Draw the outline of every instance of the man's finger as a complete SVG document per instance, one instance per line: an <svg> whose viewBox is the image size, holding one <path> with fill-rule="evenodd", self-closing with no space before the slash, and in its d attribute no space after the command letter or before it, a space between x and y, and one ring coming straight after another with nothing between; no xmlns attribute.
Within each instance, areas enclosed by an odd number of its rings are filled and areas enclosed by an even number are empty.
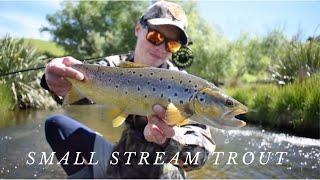
<svg viewBox="0 0 320 180"><path fill-rule="evenodd" d="M65 67L66 69L66 77L69 77L80 81L84 79L84 76L82 72L81 74L81 72L74 69L70 67Z"/></svg>
<svg viewBox="0 0 320 180"><path fill-rule="evenodd" d="M66 57L64 57L62 61L63 63L64 64L69 67L73 65L74 64L81 64L82 62L70 56Z"/></svg>
<svg viewBox="0 0 320 180"><path fill-rule="evenodd" d="M67 77L68 77L78 80L82 80L84 79L84 75L80 72L70 67L65 67L51 66L48 70L49 72L54 74L58 76Z"/></svg>
<svg viewBox="0 0 320 180"><path fill-rule="evenodd" d="M149 116L148 119L150 123L154 124L160 128L163 132L163 133L166 137L170 138L174 136L174 132L173 128L167 125L165 121L164 123L164 121L160 119L156 116L152 115L154 116Z"/></svg>
<svg viewBox="0 0 320 180"><path fill-rule="evenodd" d="M161 105L156 104L156 105L153 106L153 110L157 115L158 116L162 119L165 119L166 113L165 107L164 109Z"/></svg>

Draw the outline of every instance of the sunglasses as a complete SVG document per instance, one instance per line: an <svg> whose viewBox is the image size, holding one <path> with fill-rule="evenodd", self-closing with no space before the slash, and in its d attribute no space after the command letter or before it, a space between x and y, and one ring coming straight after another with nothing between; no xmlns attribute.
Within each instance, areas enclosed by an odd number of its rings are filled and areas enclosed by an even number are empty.
<svg viewBox="0 0 320 180"><path fill-rule="evenodd" d="M146 36L146 39L151 43L154 45L158 46L165 42L165 46L167 51L171 53L174 53L178 51L181 47L181 43L179 41L175 40L171 40L167 38L161 33L156 30L149 27L148 28L148 32Z"/></svg>

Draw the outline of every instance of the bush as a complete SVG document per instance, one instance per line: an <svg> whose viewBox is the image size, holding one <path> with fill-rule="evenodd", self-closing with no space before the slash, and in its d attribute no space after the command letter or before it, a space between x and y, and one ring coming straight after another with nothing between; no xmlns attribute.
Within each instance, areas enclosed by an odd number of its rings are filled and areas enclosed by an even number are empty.
<svg viewBox="0 0 320 180"><path fill-rule="evenodd" d="M291 83L298 79L302 80L306 78L315 73L320 72L320 42L315 39L311 39L304 43L300 41L297 35L286 47L285 53L271 65L270 71L274 80L279 83L284 84Z"/></svg>
<svg viewBox="0 0 320 180"><path fill-rule="evenodd" d="M13 104L6 108L18 108L22 109L29 108L45 108L55 106L55 102L49 97L48 93L41 89L39 85L39 80L43 72L39 71L26 71L28 72L21 73L5 76L0 77L0 83L2 87L1 93L5 93L10 96L12 100L5 100ZM16 40L7 35L4 38L0 39L0 73L6 73L32 67L43 65L42 61L44 57L37 54L36 49L24 44L24 39ZM9 88L9 92L7 92Z"/></svg>
<svg viewBox="0 0 320 180"><path fill-rule="evenodd" d="M228 90L229 94L249 107L249 112L246 116L247 122L262 125L263 127L304 136L319 138L320 122L320 93L319 89L314 87L320 87L320 74L315 74L304 81L298 81L292 84L282 87L271 84L267 85L257 85L249 86L239 89Z"/></svg>

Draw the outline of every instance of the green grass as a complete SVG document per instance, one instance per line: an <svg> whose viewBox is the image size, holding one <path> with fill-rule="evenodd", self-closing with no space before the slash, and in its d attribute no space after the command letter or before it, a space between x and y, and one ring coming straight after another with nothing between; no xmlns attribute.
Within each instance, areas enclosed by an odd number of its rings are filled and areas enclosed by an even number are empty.
<svg viewBox="0 0 320 180"><path fill-rule="evenodd" d="M316 87L320 87L320 74L316 74L305 80L284 86L278 86L273 84L263 85L259 84L245 86L238 89L227 89L226 91L232 96L249 107L250 111L246 116L247 122L260 125L263 127L283 132L287 132L298 135L316 138L320 137L319 133L320 129L320 90Z"/></svg>
<svg viewBox="0 0 320 180"><path fill-rule="evenodd" d="M11 88L7 86L9 85L1 84L0 82L0 98L1 96L0 103L0 115L9 109L13 108L14 104L13 95L10 89Z"/></svg>
<svg viewBox="0 0 320 180"><path fill-rule="evenodd" d="M58 45L54 42L46 41L38 39L25 39L25 43L28 43L33 46L37 48L37 52L42 53L55 57L63 56L68 54L62 47Z"/></svg>
<svg viewBox="0 0 320 180"><path fill-rule="evenodd" d="M53 106L52 99L48 93L40 87L40 79L43 73L44 72L38 71L27 71L0 77L0 92L1 98L0 107L4 112L8 109L12 109L45 108ZM35 48L25 43L23 39L14 39L7 35L4 38L0 39L0 72L3 73L10 72L31 67L35 67L44 64L43 59L45 58L42 53L38 53Z"/></svg>

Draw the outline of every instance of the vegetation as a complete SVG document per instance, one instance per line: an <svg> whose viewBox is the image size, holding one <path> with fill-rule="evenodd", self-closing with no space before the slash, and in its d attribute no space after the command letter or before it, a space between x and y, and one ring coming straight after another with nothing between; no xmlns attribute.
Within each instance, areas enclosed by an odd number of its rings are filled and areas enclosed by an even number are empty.
<svg viewBox="0 0 320 180"><path fill-rule="evenodd" d="M49 97L47 92L40 88L40 78L43 72L35 71L27 71L29 72L20 73L13 75L4 76L0 77L0 87L1 92L6 98L1 99L0 104L8 107L2 109L6 109L10 108L13 109L17 108L24 109L33 107L36 108L51 107L55 104L51 98ZM0 39L0 48L1 52L0 59L0 72L5 73L36 66L43 65L42 61L44 57L38 54L35 48L25 45L24 40L16 40L8 36L3 37L5 38Z"/></svg>
<svg viewBox="0 0 320 180"><path fill-rule="evenodd" d="M281 86L270 84L255 86L250 85L235 89L231 88L227 90L232 96L249 107L250 111L246 117L248 123L258 124L270 129L275 129L280 131L293 133L299 135L303 135L316 138L320 137L319 133L320 129L320 90L314 87L320 87L320 74L316 74L304 81L298 81L292 84L285 86Z"/></svg>
<svg viewBox="0 0 320 180"><path fill-rule="evenodd" d="M24 41L26 46L33 46L37 48L37 53L40 54L46 55L48 57L60 57L68 55L68 52L66 51L60 46L53 42L36 39L25 39Z"/></svg>
<svg viewBox="0 0 320 180"><path fill-rule="evenodd" d="M55 42L63 47L75 57L83 59L90 57L100 57L109 54L113 54L122 53L130 51L134 48L135 42L134 28L140 17L147 7L147 2L139 1L82 1L76 2L68 1L63 4L63 9L52 15L47 15L47 19L50 25L51 26L42 28L42 31L46 31L52 34Z"/></svg>
<svg viewBox="0 0 320 180"><path fill-rule="evenodd" d="M294 37L290 43L285 44L285 52L281 56L276 59L275 63L271 65L270 71L271 71L273 79L282 84L289 83L295 81L296 79L301 80L306 79L304 78L310 77L311 74L320 72L320 42L315 38L311 38L306 42L304 43L299 40L298 36Z"/></svg>

